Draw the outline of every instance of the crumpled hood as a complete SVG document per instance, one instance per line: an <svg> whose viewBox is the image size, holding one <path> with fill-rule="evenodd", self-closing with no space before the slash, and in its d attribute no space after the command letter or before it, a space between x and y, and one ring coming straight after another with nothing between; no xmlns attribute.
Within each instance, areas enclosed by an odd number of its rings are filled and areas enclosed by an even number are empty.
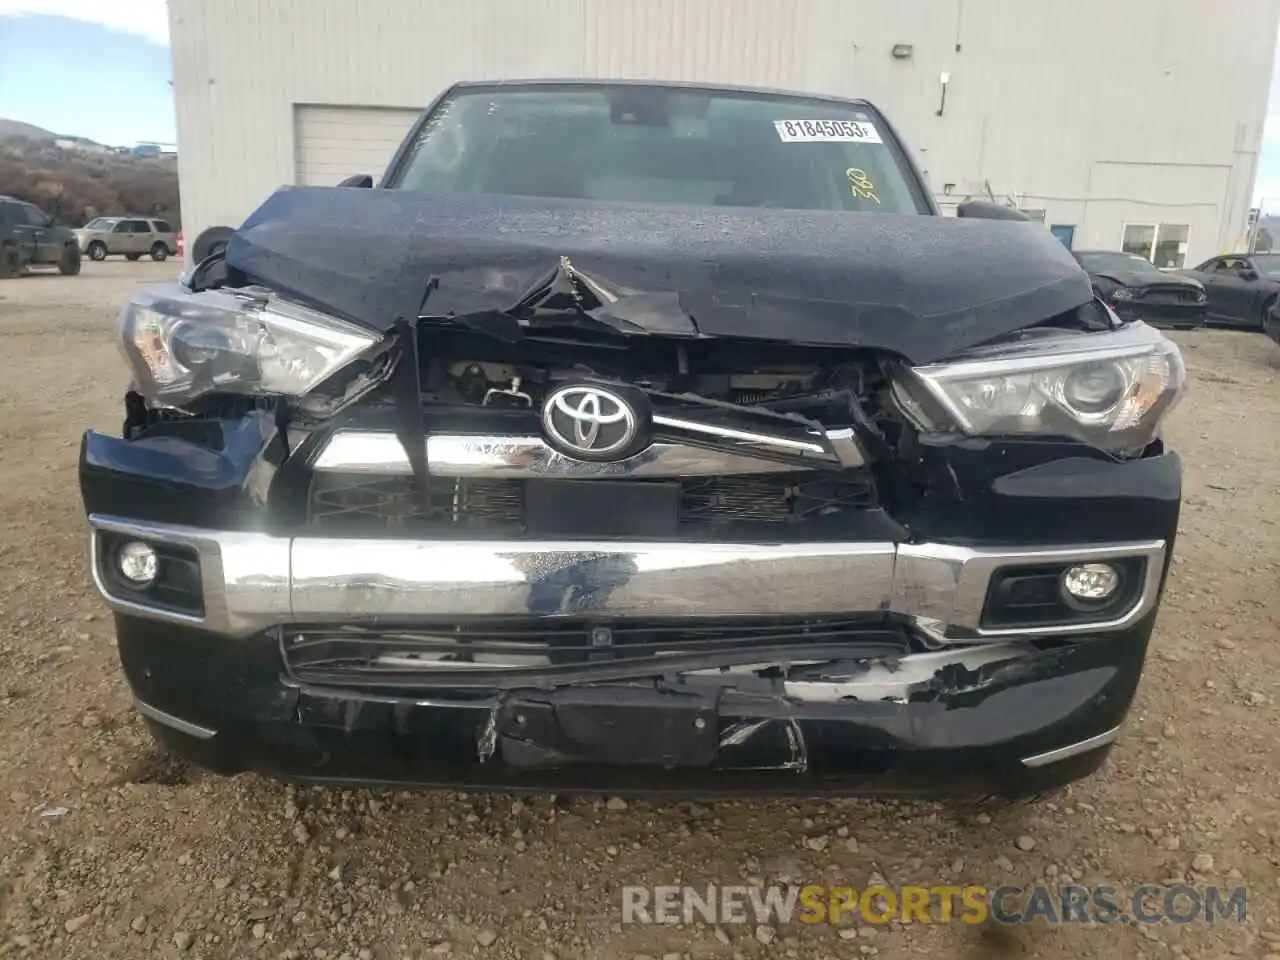
<svg viewBox="0 0 1280 960"><path fill-rule="evenodd" d="M532 327L592 327L630 336L735 337L888 350L916 363L933 361L1086 304L1093 298L1087 276L1050 231L1026 222L915 216L604 203L489 196L440 196L394 190L291 186L277 191L240 226L227 248L227 265L249 279L381 331L415 316L448 317L506 339L517 339Z"/></svg>
<svg viewBox="0 0 1280 960"><path fill-rule="evenodd" d="M1194 289L1202 289L1203 285L1194 278L1171 273L1153 274L1149 272L1139 272L1119 270L1093 271L1093 276L1101 277L1132 288L1145 288L1155 286L1165 286L1186 287Z"/></svg>

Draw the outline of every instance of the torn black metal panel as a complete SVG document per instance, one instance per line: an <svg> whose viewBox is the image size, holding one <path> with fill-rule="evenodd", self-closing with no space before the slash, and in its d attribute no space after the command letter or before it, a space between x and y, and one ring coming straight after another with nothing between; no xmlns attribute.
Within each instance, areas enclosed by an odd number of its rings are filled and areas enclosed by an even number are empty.
<svg viewBox="0 0 1280 960"><path fill-rule="evenodd" d="M699 691L638 685L605 687L581 686L548 691L514 691L503 697L495 719L495 733L503 760L515 767L557 767L576 763L655 766L667 769L710 766L716 759L719 740L717 705L719 691Z"/></svg>
<svg viewBox="0 0 1280 960"><path fill-rule="evenodd" d="M133 415L145 418L126 427L126 439L89 431L84 435L80 455L81 479L87 484L83 496L87 512L119 516L132 516L145 503L148 517L156 521L231 529L260 525L268 490L288 451L274 411L261 408L235 419L185 417L146 422L146 410L134 404Z"/></svg>
<svg viewBox="0 0 1280 960"><path fill-rule="evenodd" d="M670 292L654 293L627 289L578 269L569 258L562 256L550 273L540 279L503 314L484 314L482 319L469 313L457 318L469 326L502 335L492 328L504 326L501 317L515 317L522 330L536 331L575 328L598 331L602 329L625 336L661 335L687 337L697 336L694 320L684 312L678 295Z"/></svg>
<svg viewBox="0 0 1280 960"><path fill-rule="evenodd" d="M428 473L427 453L424 438L427 434L427 426L421 401L422 369L418 361L418 331L416 321L401 321L398 327L398 338L401 355L394 368L390 383L391 393L394 399L395 419L395 432L406 454L421 503L425 508L430 502L430 479Z"/></svg>
<svg viewBox="0 0 1280 960"><path fill-rule="evenodd" d="M688 207L489 196L438 196L398 190L291 187L276 192L236 231L227 250L228 265L239 275L382 331L417 310L424 279L439 278L429 314L474 325L512 328L508 319L521 304L539 315L538 323L575 323L585 317L616 333L750 338L820 345L857 346L892 351L914 362L928 362L1087 305L1093 298L1088 279L1064 247L1043 228L1022 222L858 213Z"/></svg>

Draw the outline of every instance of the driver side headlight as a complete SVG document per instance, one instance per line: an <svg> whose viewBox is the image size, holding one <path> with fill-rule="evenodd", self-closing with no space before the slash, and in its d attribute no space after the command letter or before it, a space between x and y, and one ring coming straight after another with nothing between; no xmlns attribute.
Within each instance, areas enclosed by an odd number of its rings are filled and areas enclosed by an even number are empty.
<svg viewBox="0 0 1280 960"><path fill-rule="evenodd" d="M1136 455L1154 439L1161 421L1179 399L1185 383L1185 367L1177 346L1146 324L1131 323L1115 331L1052 335L973 349L949 362L905 369L895 378L894 391L900 406L928 432L959 432L971 436L1054 436L1074 438L1116 455Z"/></svg>
<svg viewBox="0 0 1280 960"><path fill-rule="evenodd" d="M177 407L210 392L302 397L379 341L377 334L259 288L192 292L175 282L142 290L123 309L120 318L121 345L140 393L151 402Z"/></svg>

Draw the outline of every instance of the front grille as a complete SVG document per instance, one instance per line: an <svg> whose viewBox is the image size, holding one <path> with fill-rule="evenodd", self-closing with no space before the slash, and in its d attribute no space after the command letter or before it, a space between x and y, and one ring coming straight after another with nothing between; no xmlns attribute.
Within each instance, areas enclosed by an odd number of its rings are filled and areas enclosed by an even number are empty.
<svg viewBox="0 0 1280 960"><path fill-rule="evenodd" d="M432 524L496 529L520 524L523 512L523 488L519 483L505 480L464 480L432 481L428 498L424 501L411 477L320 473L313 477L309 509L311 526L327 531L375 532L380 528L387 531L419 531Z"/></svg>
<svg viewBox="0 0 1280 960"><path fill-rule="evenodd" d="M430 478L428 497L421 496L412 477L330 473L318 473L313 477L309 505L309 527L317 531L371 535L400 532L416 534L513 534L527 531L527 481ZM800 471L776 474L687 479L679 482L677 524L687 530L698 526L724 523L777 524L794 523L875 505L875 489L867 471L846 471L836 474L819 471ZM626 487L670 486L667 480L589 481L606 495L609 483L625 483ZM636 536L644 535L647 527L637 519ZM554 489L557 481L536 481ZM558 532L572 536L573 529ZM553 535L556 530L538 532Z"/></svg>
<svg viewBox="0 0 1280 960"><path fill-rule="evenodd" d="M665 663L678 656L686 669L690 659L734 659L734 655L758 653L789 661L846 661L907 655L912 649L903 631L860 618L755 618L711 625L665 620L617 623L513 617L469 622L415 626L403 629L345 627L340 629L296 628L281 632L282 655L290 675L305 682L388 682L427 672L464 676L486 671L555 671L652 661Z"/></svg>
<svg viewBox="0 0 1280 960"><path fill-rule="evenodd" d="M1147 288L1142 299L1150 302L1171 303L1197 303L1202 295L1197 291L1183 286L1170 286L1155 286Z"/></svg>

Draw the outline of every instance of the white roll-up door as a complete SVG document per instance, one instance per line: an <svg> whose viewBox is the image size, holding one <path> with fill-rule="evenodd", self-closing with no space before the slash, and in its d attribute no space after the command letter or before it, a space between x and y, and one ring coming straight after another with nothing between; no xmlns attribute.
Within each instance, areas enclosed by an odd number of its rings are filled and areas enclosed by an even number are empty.
<svg viewBox="0 0 1280 960"><path fill-rule="evenodd" d="M419 111L400 108L299 105L295 108L295 164L296 184L332 187L348 176L370 173L377 181L405 135L419 115Z"/></svg>

